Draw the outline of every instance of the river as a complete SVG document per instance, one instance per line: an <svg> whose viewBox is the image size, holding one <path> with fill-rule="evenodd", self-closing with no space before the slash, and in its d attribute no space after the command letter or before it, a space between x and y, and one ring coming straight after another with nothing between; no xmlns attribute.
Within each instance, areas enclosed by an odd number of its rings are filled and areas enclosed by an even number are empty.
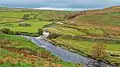
<svg viewBox="0 0 120 67"><path fill-rule="evenodd" d="M77 54L64 49L53 45L54 44L50 43L49 42L42 39L36 39L35 37L25 36L20 36L23 37L31 41L37 45L38 46L44 48L49 51L56 56L65 61L71 62L74 63L80 63L81 65L81 63L86 65L86 67L114 67L112 66L101 62L99 66L98 63L95 62L95 60L85 57L82 56Z"/></svg>

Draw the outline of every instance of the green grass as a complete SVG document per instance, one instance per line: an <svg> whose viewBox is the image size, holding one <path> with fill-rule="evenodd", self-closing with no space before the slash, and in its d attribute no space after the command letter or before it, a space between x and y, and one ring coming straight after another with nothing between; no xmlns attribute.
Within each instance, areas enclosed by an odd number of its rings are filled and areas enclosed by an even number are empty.
<svg viewBox="0 0 120 67"><path fill-rule="evenodd" d="M34 21L30 22L26 21L29 23L31 23L31 26L27 27L23 27L19 26L19 23L17 22L0 22L0 28L8 28L12 30L13 31L26 32L38 32L36 31L40 28L41 30L45 24L46 25L50 22L43 21L39 22L41 21Z"/></svg>
<svg viewBox="0 0 120 67"><path fill-rule="evenodd" d="M36 46L31 42L21 37L10 35L6 35L2 34L4 35L0 35L0 38L3 39L5 38L10 40L13 41L17 41L17 43L22 44L24 45L20 45L14 46L13 44L13 47L20 48L29 48L36 51L44 51L44 49L37 50L38 46ZM12 47L12 46L11 45L11 47Z"/></svg>
<svg viewBox="0 0 120 67"><path fill-rule="evenodd" d="M8 51L1 48L0 49L0 60L2 57L3 59L5 55L10 55L16 57L14 56L18 56L18 55Z"/></svg>
<svg viewBox="0 0 120 67"><path fill-rule="evenodd" d="M101 34L99 35L105 34L101 29L97 28L90 28L92 29L87 29L87 32L90 34L94 34L92 35L97 34Z"/></svg>
<svg viewBox="0 0 120 67"><path fill-rule="evenodd" d="M65 35L84 35L86 34L80 31L75 30L70 28L66 28L58 27L56 28L48 28L49 32L62 34Z"/></svg>
<svg viewBox="0 0 120 67"><path fill-rule="evenodd" d="M80 25L71 25L73 24L69 25L68 24L60 25L56 25L58 24L54 25L53 27L49 27L47 30L52 33L57 33L55 34L59 33L58 34L66 35L79 36L77 35L82 36L96 35L104 35L107 33L103 31L103 29L90 26Z"/></svg>
<svg viewBox="0 0 120 67"><path fill-rule="evenodd" d="M60 38L56 38L58 39L53 39L57 44L63 44L68 47L71 47L75 49L80 50L86 53L88 53L88 50L92 44L92 42L80 41L72 40ZM63 45L61 45L61 46L62 46Z"/></svg>
<svg viewBox="0 0 120 67"><path fill-rule="evenodd" d="M3 63L5 64L0 64L0 67L33 67L29 64L25 63L23 63L11 64L12 63Z"/></svg>
<svg viewBox="0 0 120 67"><path fill-rule="evenodd" d="M0 18L16 18L21 19L24 15L25 14L29 14L31 12L0 12Z"/></svg>

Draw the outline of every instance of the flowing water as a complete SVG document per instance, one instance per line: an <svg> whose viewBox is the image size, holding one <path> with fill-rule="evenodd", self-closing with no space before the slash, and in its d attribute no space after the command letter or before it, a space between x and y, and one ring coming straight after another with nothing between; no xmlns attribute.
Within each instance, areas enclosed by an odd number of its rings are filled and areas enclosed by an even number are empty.
<svg viewBox="0 0 120 67"><path fill-rule="evenodd" d="M43 39L39 39L34 37L26 36L21 36L31 41L40 47L44 48L49 51L56 56L65 61L71 62L74 63L81 63L86 65L86 67L113 67L111 66L101 62L99 66L98 63L95 62L95 60L90 59L86 57L84 57L80 55L73 53L67 50L61 48L53 45L53 44L48 42Z"/></svg>

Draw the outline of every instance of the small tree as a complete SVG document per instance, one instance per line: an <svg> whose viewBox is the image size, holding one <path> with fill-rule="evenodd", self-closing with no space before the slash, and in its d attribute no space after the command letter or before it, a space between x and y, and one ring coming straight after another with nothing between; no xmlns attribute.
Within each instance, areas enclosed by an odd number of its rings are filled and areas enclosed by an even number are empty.
<svg viewBox="0 0 120 67"><path fill-rule="evenodd" d="M24 20L28 20L30 16L29 14L25 14L22 18Z"/></svg>
<svg viewBox="0 0 120 67"><path fill-rule="evenodd" d="M43 34L43 30L39 28L38 31L39 36Z"/></svg>
<svg viewBox="0 0 120 67"><path fill-rule="evenodd" d="M2 28L0 31L3 33L10 34L11 32L12 31L8 28Z"/></svg>
<svg viewBox="0 0 120 67"><path fill-rule="evenodd" d="M106 45L105 45L98 43L96 44L95 44L92 46L90 52L91 50L90 54L91 52L91 56L97 60L103 59L107 54L106 49Z"/></svg>

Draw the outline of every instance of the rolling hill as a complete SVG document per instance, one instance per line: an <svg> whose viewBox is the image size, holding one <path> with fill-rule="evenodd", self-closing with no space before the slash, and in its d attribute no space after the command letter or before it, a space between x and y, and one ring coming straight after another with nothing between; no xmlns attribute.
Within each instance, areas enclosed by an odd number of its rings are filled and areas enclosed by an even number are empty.
<svg viewBox="0 0 120 67"><path fill-rule="evenodd" d="M93 44L98 43L104 44L107 45L107 50L109 55L103 60L101 61L105 61L110 63L113 64L119 65L120 63L120 18L120 6L116 6L112 7L103 9L93 10L84 11L72 12L64 17L68 19L68 20L60 22L64 24L56 24L58 23L51 24L55 26L52 26L47 29L50 33L56 34L56 37L52 38L50 38L50 41L54 43L56 46L60 46L61 47L85 56L89 56L90 55L89 50ZM58 35L60 36L57 36Z"/></svg>

